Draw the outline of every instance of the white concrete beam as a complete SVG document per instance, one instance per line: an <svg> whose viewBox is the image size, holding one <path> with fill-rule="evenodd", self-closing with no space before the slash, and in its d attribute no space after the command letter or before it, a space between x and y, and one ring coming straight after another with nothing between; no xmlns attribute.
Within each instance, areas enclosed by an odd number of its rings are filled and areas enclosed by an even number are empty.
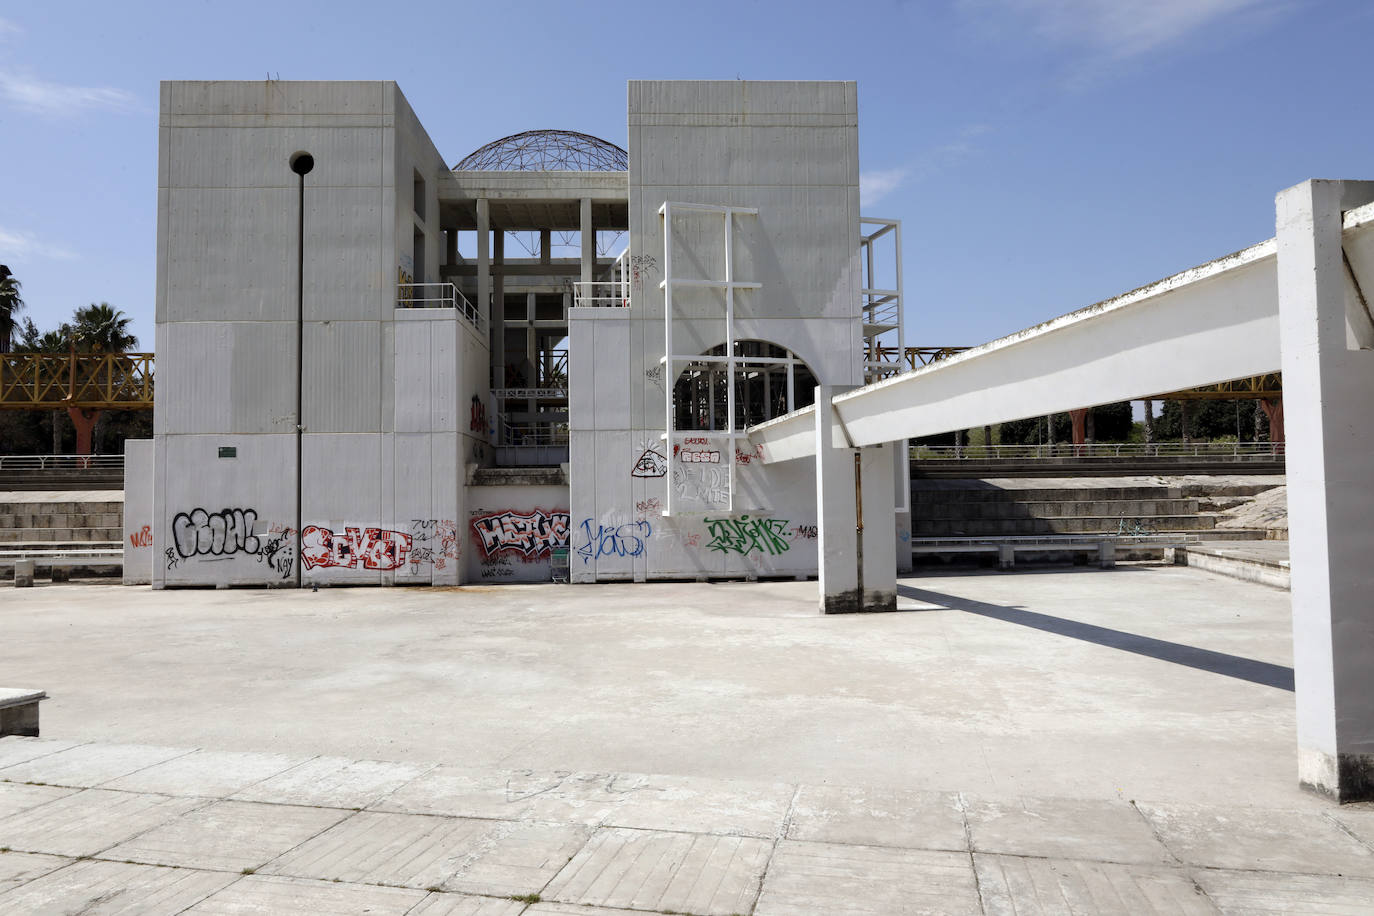
<svg viewBox="0 0 1374 916"><path fill-rule="evenodd" d="M1274 239L908 373L834 397L834 408L851 444L861 446L1009 421L1278 371L1280 363ZM796 413L750 429L751 443L762 446L765 463L814 455L801 431L813 424Z"/></svg>

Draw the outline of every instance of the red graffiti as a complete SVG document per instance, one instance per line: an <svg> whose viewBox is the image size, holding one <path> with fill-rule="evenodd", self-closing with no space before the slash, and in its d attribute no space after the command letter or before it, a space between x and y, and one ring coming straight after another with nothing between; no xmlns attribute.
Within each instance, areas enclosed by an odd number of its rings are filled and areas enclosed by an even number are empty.
<svg viewBox="0 0 1374 916"><path fill-rule="evenodd" d="M144 525L140 531L129 536L132 547L150 547L153 542L152 534L150 525Z"/></svg>
<svg viewBox="0 0 1374 916"><path fill-rule="evenodd" d="M564 509L547 512L541 509L535 509L527 514L511 510L475 517L470 521L473 535L485 558L505 553L524 559L534 559L549 556L554 548L568 547L569 515Z"/></svg>
<svg viewBox="0 0 1374 916"><path fill-rule="evenodd" d="M305 570L320 567L356 568L361 564L362 568L370 570L395 570L405 564L412 545L411 535L386 529L348 527L342 534L316 526L308 526L303 529L301 554Z"/></svg>
<svg viewBox="0 0 1374 916"><path fill-rule="evenodd" d="M473 395L470 402L470 431L476 431L480 432L486 430L486 424L485 405L477 395Z"/></svg>

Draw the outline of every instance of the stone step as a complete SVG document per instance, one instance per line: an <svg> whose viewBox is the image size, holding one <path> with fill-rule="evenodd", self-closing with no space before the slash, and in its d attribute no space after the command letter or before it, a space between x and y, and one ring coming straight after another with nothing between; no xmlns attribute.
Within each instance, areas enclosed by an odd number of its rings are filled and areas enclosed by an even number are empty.
<svg viewBox="0 0 1374 916"><path fill-rule="evenodd" d="M16 528L59 528L122 527L122 512L57 513L44 512L42 513L0 513L0 530Z"/></svg>
<svg viewBox="0 0 1374 916"><path fill-rule="evenodd" d="M57 528L24 527L20 528L0 528L0 544L9 544L21 542L72 542L109 541L120 542L123 536L122 527L93 527L77 528L65 527Z"/></svg>
<svg viewBox="0 0 1374 916"><path fill-rule="evenodd" d="M1122 517L1099 517L958 519L912 519L912 537L976 537L1051 534L1118 534L1121 530ZM1125 517L1125 525L1132 529L1138 524L1144 527L1148 533L1199 531L1212 531L1215 523L1215 516L1203 514L1177 516Z"/></svg>
<svg viewBox="0 0 1374 916"><path fill-rule="evenodd" d="M1154 486L1001 489L992 487L968 487L932 488L912 486L912 502L1061 501L1136 500L1176 499L1194 496L1200 494L1184 493L1182 487Z"/></svg>
<svg viewBox="0 0 1374 916"><path fill-rule="evenodd" d="M106 513L123 514L123 502L118 500L101 501L65 501L59 502L37 501L12 501L0 502L0 516L64 514L91 514Z"/></svg>
<svg viewBox="0 0 1374 916"><path fill-rule="evenodd" d="M1131 500L996 501L950 502L925 502L914 508L914 514L927 519L1045 518L1106 516L1121 517L1174 516L1196 514L1200 508L1198 499L1137 499Z"/></svg>

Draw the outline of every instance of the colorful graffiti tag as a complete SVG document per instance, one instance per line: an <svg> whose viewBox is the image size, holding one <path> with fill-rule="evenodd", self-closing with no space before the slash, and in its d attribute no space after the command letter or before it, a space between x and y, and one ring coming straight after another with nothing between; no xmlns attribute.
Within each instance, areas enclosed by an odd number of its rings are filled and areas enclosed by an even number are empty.
<svg viewBox="0 0 1374 916"><path fill-rule="evenodd" d="M789 521L759 517L751 519L748 515L742 515L738 518L704 518L711 539L706 545L708 549L724 553L735 553L745 557L755 551L769 555L778 555L791 549L791 543L787 536Z"/></svg>
<svg viewBox="0 0 1374 916"><path fill-rule="evenodd" d="M540 508L527 513L508 510L474 517L471 522L474 538L486 558L505 553L529 560L549 556L554 548L567 547L569 543L570 516L567 511L546 512Z"/></svg>
<svg viewBox="0 0 1374 916"><path fill-rule="evenodd" d="M644 520L617 525L594 525L593 519L585 519L581 524L582 543L575 550L585 563L603 557L637 557L645 554L646 544L653 533L651 524Z"/></svg>
<svg viewBox="0 0 1374 916"><path fill-rule="evenodd" d="M317 568L362 568L368 570L395 570L406 564L413 545L412 535L400 532L376 527L346 527L343 532L335 532L322 527L312 525L303 528L301 558L306 570Z"/></svg>

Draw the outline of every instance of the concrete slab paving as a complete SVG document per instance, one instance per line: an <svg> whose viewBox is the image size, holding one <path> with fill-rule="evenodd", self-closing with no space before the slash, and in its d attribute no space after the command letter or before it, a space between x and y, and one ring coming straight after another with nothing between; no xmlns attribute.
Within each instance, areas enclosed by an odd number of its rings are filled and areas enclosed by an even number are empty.
<svg viewBox="0 0 1374 916"><path fill-rule="evenodd" d="M1163 842L1175 856L1189 864L1213 868L1258 870L1316 874L1331 873L1374 878L1374 851L1322 813L1244 807L1141 803L1137 806L1151 820Z"/></svg>
<svg viewBox="0 0 1374 916"><path fill-rule="evenodd" d="M180 913L237 880L239 876L220 872L167 868L100 860L81 860L51 872L12 890L0 897L6 912L28 914L89 914L93 916L170 916Z"/></svg>
<svg viewBox="0 0 1374 916"><path fill-rule="evenodd" d="M326 830L351 814L345 810L226 801L206 805L151 829L102 853L105 858L171 866L183 866L235 872L262 867L269 861Z"/></svg>
<svg viewBox="0 0 1374 916"><path fill-rule="evenodd" d="M540 895L557 902L623 909L682 912L712 916L726 916L750 912L757 898L761 879L773 848L772 841L749 837L700 835L603 827L549 884Z"/></svg>
<svg viewBox="0 0 1374 916"><path fill-rule="evenodd" d="M58 856L15 852L0 852L0 895L6 891L71 863L72 859Z"/></svg>
<svg viewBox="0 0 1374 916"><path fill-rule="evenodd" d="M415 813L514 820L525 817L533 805L533 799L558 790L570 774L566 772L488 769L440 765L434 768L393 792L372 806L376 810L403 813Z"/></svg>
<svg viewBox="0 0 1374 916"><path fill-rule="evenodd" d="M0 770L34 759L56 753L77 746L79 741L11 736L0 742Z"/></svg>
<svg viewBox="0 0 1374 916"><path fill-rule="evenodd" d="M1374 910L1374 881L1361 878L1210 869L1198 869L1193 872L1196 882L1224 914L1279 914L1318 913L1333 916L1365 916Z"/></svg>
<svg viewBox="0 0 1374 916"><path fill-rule="evenodd" d="M183 796L223 797L279 774L304 762L305 758L274 754L198 750L193 753L177 757L101 784L102 788L139 792L158 792Z"/></svg>
<svg viewBox="0 0 1374 916"><path fill-rule="evenodd" d="M778 845L754 913L758 916L811 916L818 913L860 916L897 916L901 914L977 914L982 912L970 856L966 853L818 843L783 840Z"/></svg>
<svg viewBox="0 0 1374 916"><path fill-rule="evenodd" d="M608 825L649 830L683 831L773 838L779 836L796 789L788 784L678 776L642 776L620 779L619 784L623 789L623 801L608 814L605 821Z"/></svg>
<svg viewBox="0 0 1374 916"><path fill-rule="evenodd" d="M575 827L362 811L262 867L262 873L411 887L423 889L451 884L472 892L504 895L537 893L585 842L590 831Z"/></svg>
<svg viewBox="0 0 1374 916"><path fill-rule="evenodd" d="M12 783L0 783L0 819L74 793L81 790L73 788L31 785Z"/></svg>
<svg viewBox="0 0 1374 916"><path fill-rule="evenodd" d="M1149 866L1044 858L975 854L974 861L984 913L990 916L1038 916L1042 914L1098 914L1102 916L1146 916L1150 914L1182 914L1189 916L1206 916L1219 912L1213 901L1200 891L1186 868Z"/></svg>
<svg viewBox="0 0 1374 916"><path fill-rule="evenodd" d="M1179 863L1156 837L1150 825L1133 806L1123 800L1044 798L1025 798L1007 801L966 798L966 809L972 847L975 852L1124 863L1173 865Z"/></svg>
<svg viewBox="0 0 1374 916"><path fill-rule="evenodd" d="M424 899L427 892L399 888L312 881L303 879L252 875L239 878L226 888L185 911L200 916L242 916L248 914L315 914L326 916L367 913L377 916L402 916Z"/></svg>
<svg viewBox="0 0 1374 916"><path fill-rule="evenodd" d="M77 746L35 759L0 769L0 778L16 782L39 781L45 784L88 788L94 787L137 771L189 753L188 749L134 744L87 744Z"/></svg>
<svg viewBox="0 0 1374 916"><path fill-rule="evenodd" d="M162 795L139 794L93 789L79 792L13 815L0 820L0 845L19 851L40 852L70 856L90 856L175 818L205 803L204 799L178 798Z"/></svg>
<svg viewBox="0 0 1374 916"><path fill-rule="evenodd" d="M821 786L803 786L799 791L791 815L787 838L820 842L964 851L968 848L962 799L957 793L941 793L875 788Z"/></svg>
<svg viewBox="0 0 1374 916"><path fill-rule="evenodd" d="M378 802L406 784L433 768L432 764L415 764L353 759L342 757L315 757L275 775L241 789L231 795L235 800L314 805L326 807L363 808Z"/></svg>
<svg viewBox="0 0 1374 916"><path fill-rule="evenodd" d="M446 893L432 893L412 909L407 912L406 916L516 916L531 912L526 903L520 901ZM596 916L596 914L585 910L578 916Z"/></svg>

